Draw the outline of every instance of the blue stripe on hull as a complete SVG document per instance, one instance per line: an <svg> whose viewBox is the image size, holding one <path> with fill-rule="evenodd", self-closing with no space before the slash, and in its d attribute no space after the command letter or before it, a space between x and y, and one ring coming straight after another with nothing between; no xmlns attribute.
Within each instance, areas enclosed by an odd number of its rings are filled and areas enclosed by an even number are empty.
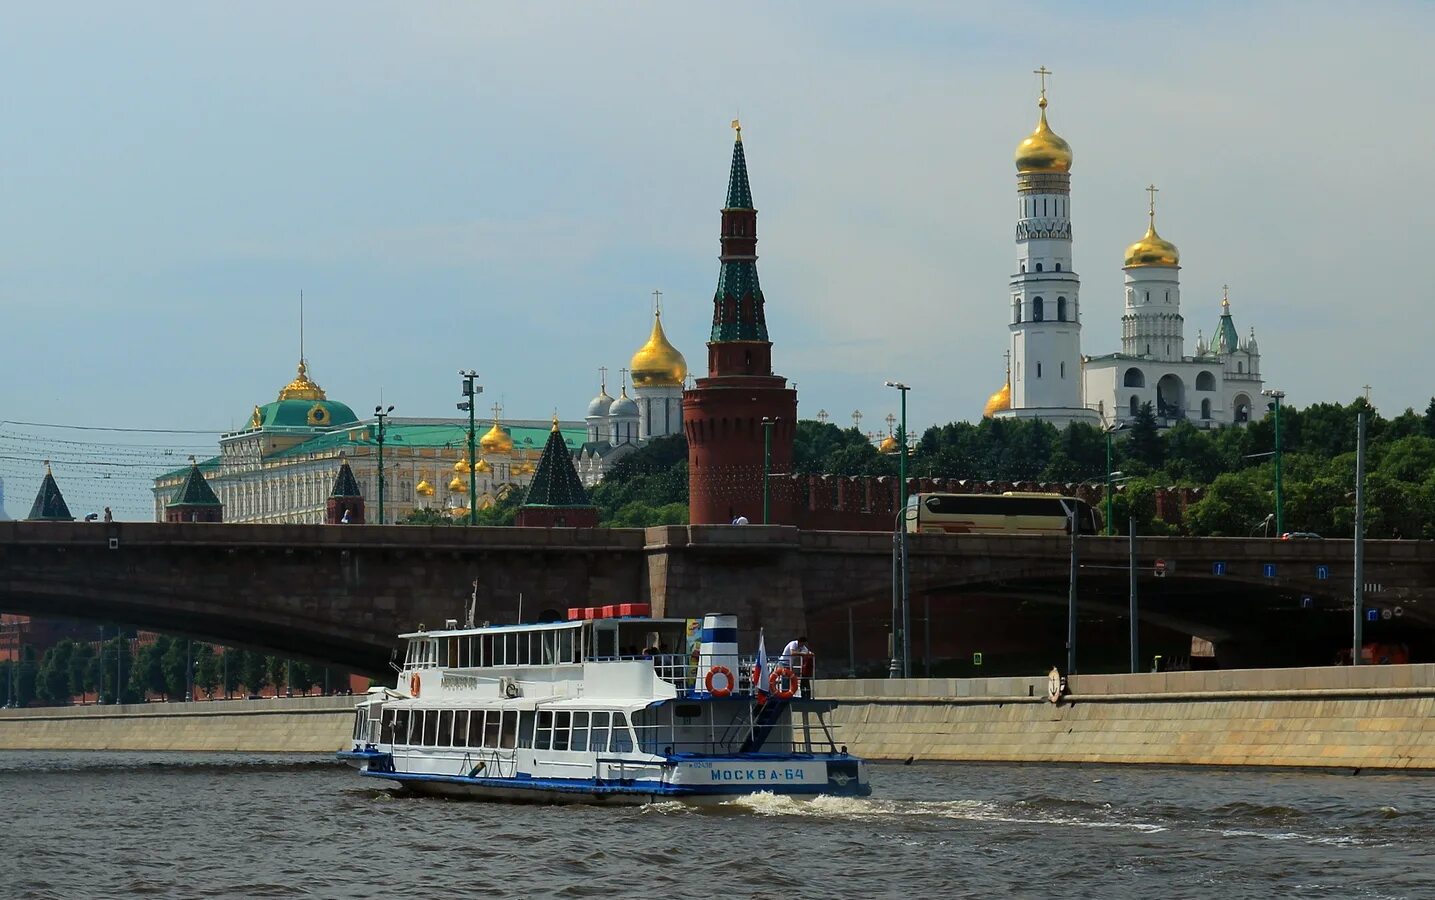
<svg viewBox="0 0 1435 900"><path fill-rule="evenodd" d="M739 796L760 792L789 795L837 794L851 796L866 796L871 794L870 785L853 783L849 786L834 789L830 786L764 784L759 792L741 784L723 785L670 785L657 781L636 781L626 784L614 784L588 779L534 778L529 777L495 778L393 772L363 771L362 775L403 783L437 783L512 791L554 792L562 794L595 796L624 795L669 799L712 796Z"/></svg>

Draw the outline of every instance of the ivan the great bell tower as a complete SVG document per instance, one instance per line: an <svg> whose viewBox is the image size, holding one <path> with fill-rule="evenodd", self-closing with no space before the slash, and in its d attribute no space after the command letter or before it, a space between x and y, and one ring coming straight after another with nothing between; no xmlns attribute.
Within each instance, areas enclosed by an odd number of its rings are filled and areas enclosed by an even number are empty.
<svg viewBox="0 0 1435 900"><path fill-rule="evenodd" d="M754 524L763 522L766 420L773 420L770 430L770 459L765 470L772 472L767 517L772 524L795 523L794 495L789 478L797 416L797 396L784 377L772 373L771 348L764 317L764 302L756 267L756 212L752 202L740 125L733 121L736 132L727 197L721 213L721 265L708 350L709 373L683 395L684 428L689 444L690 523L697 524L725 524L742 515Z"/></svg>

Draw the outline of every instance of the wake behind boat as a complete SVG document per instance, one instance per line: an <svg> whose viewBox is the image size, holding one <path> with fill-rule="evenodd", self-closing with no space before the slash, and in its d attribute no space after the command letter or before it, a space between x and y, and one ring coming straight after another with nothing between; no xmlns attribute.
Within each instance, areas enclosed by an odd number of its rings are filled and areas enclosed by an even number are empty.
<svg viewBox="0 0 1435 900"><path fill-rule="evenodd" d="M406 651L396 688L373 688L356 709L352 748L338 754L366 776L384 779L416 793L503 800L637 804L667 799L707 803L762 791L807 798L823 794L870 795L865 764L837 742L827 717L836 703L805 697L801 659L739 658L735 616L705 615L698 632L696 620L603 615L615 608L569 610L569 622L461 628L451 619L443 630L405 633Z"/></svg>

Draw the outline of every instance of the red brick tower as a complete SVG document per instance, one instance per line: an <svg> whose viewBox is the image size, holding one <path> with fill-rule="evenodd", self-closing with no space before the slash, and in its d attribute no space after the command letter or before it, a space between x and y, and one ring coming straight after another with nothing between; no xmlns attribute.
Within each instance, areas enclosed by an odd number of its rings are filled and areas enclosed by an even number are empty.
<svg viewBox="0 0 1435 900"><path fill-rule="evenodd" d="M726 202L721 212L721 264L709 344L708 375L683 394L684 425L689 444L690 523L725 524L742 515L755 525L763 520L764 418L776 420L770 431L770 463L771 481L769 522L793 525L795 509L789 478L797 410L796 392L788 387L784 377L772 374L771 345L765 324L764 301L756 269L756 211L752 203L740 126L734 121L737 130Z"/></svg>

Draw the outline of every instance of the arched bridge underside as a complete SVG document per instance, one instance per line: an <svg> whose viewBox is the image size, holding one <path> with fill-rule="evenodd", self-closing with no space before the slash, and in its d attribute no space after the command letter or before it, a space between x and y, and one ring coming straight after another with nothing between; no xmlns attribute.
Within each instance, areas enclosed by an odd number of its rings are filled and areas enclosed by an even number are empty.
<svg viewBox="0 0 1435 900"><path fill-rule="evenodd" d="M0 610L127 624L322 661L376 674L385 670L397 633L461 618L477 580L477 620L510 621L559 614L571 606L648 602L660 614L691 616L713 611L737 613L745 634L764 626L774 639L806 630L846 629L851 609L880 610L891 604L891 535L872 533L818 532L775 526L680 526L645 529L568 529L0 522ZM1349 629L1353 550L1349 541L1284 542L1254 539L1144 538L1137 545L1143 622L1234 646L1276 646L1288 636L1293 622ZM993 623L1012 605L1065 607L1070 545L1064 537L919 535L910 541L910 591L914 603L981 605ZM1380 616L1371 628L1393 630L1418 645L1435 627L1435 542L1368 542L1367 603ZM1118 617L1126 609L1128 545L1124 539L1082 538L1080 544L1079 604L1084 618ZM868 618L862 628L886 630L888 622Z"/></svg>

